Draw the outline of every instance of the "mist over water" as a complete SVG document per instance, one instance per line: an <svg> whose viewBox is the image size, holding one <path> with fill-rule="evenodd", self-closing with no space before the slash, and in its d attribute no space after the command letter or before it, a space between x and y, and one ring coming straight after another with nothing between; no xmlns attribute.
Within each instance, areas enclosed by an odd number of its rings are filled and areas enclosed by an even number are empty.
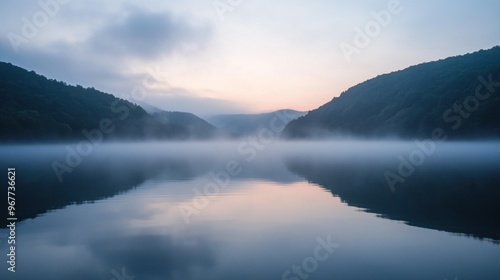
<svg viewBox="0 0 500 280"><path fill-rule="evenodd" d="M495 142L456 142L442 143L386 141L274 141L265 143L245 139L236 141L188 142L108 143L85 149L74 144L0 146L0 167L16 167L17 193L19 267L14 279L73 279L110 279L123 268L138 279L302 279L299 274L287 273L295 265L302 266L305 259L312 256L320 238L339 244L325 261L316 260L317 268L302 270L311 279L499 279L500 271L496 262L500 256L499 200L500 196L500 144ZM4 240L7 230L3 224L0 230L0 249L7 249ZM3 278L7 270L0 270Z"/></svg>

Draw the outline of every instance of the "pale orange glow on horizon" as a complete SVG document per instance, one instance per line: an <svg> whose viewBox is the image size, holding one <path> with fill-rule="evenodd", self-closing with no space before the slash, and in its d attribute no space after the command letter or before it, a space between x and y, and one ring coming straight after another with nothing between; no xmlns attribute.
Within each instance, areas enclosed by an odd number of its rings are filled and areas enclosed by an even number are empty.
<svg viewBox="0 0 500 280"><path fill-rule="evenodd" d="M450 5L457 6L450 0L434 5L412 1L405 3L402 13L393 15L392 20L364 44L348 60L341 44L355 45L358 31L374 20L373 12L386 8L387 3L372 1L353 2L339 1L319 1L306 4L302 1L247 1L228 13L225 20L220 19L210 3L201 4L197 1L165 1L145 0L139 10L121 2L110 1L87 5L69 3L67 7L81 10L83 15L92 14L97 6L99 11L91 20L73 20L79 16L68 11L52 19L49 25L40 30L40 34L21 46L22 55L16 54L6 35L0 45L0 52L6 61L53 79L95 88L129 100L130 92L149 75L149 69L162 69L156 84L148 88L149 99L143 101L164 110L189 112L202 116L217 114L266 112L282 109L308 111L320 107L351 87L382 74L402 69L413 65L468 53L498 45L498 17L494 9L487 7L473 22L464 24L463 18L469 17L471 8L478 9L476 3L465 4L443 23L442 16ZM4 23L0 29L6 34L12 31L10 19L18 22L26 13L26 9L38 8L37 2L9 4L9 16L2 17ZM480 26L491 26L478 32ZM458 25L461 32L455 32Z"/></svg>

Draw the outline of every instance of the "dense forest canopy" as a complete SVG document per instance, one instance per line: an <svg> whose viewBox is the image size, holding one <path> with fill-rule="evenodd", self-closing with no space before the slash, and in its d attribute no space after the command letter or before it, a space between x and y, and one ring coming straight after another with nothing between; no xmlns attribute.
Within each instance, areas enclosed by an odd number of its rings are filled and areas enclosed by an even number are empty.
<svg viewBox="0 0 500 280"><path fill-rule="evenodd" d="M0 124L0 140L5 142L32 141L69 141L83 138L99 129L105 139L168 139L203 138L210 137L216 129L206 122L192 114L176 112L163 112L151 115L138 105L92 88L84 88L49 79L34 72L26 70L8 63L0 62L0 105L1 109Z"/></svg>
<svg viewBox="0 0 500 280"><path fill-rule="evenodd" d="M449 138L458 139L500 138L500 132L500 52L500 46L491 49L414 66L403 70L379 76L351 88L321 107L294 121L290 122L283 133L285 137L294 138L329 137L348 137L352 136L374 138L394 137L407 139L422 138L429 138L435 129L442 129Z"/></svg>

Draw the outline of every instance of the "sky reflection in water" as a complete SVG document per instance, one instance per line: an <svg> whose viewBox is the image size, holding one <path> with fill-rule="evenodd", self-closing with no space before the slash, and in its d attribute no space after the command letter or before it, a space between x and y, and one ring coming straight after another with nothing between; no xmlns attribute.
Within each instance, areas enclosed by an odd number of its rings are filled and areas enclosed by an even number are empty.
<svg viewBox="0 0 500 280"><path fill-rule="evenodd" d="M446 144L394 193L379 179L385 169L397 167L397 155L412 150L412 143L379 143L377 150L370 144L322 143L308 146L302 143L287 144L269 148L249 164L245 156L233 152L236 145L225 143L208 150L201 144L154 144L146 146L103 146L61 184L54 183L47 164L63 155L61 147L55 146L42 156L39 148L14 147L2 148L2 153L25 153L35 160L28 163L16 158L20 186L37 194L37 189L51 190L52 200L41 204L26 195L20 198L19 207L31 207L37 211L26 211L26 219L18 224L18 268L13 278L5 269L0 271L0 276L10 279L113 279L113 271L121 272L123 268L137 279L281 279L284 272L314 254L318 237L325 239L329 236L339 247L309 275L311 279L455 279L499 279L500 247L496 244L498 227L492 220L500 213L482 213L489 209L484 205L475 207L474 215L484 215L473 219L449 214L453 204L446 204L440 209L433 206L443 193L441 188L454 188L454 199L462 199L460 193L472 187L465 195L480 198L485 188L496 200L498 193L493 186L500 181L494 170L500 160L498 144ZM195 188L202 189L210 180L208 172L222 170L229 159L241 162L242 174L231 178L230 185L219 194L208 198L209 204L187 224L178 208L182 206L192 206ZM429 207L418 212L410 206L408 195L419 202L424 191ZM92 196L79 201L77 193L94 181L98 186ZM452 224L442 224L436 216L448 217ZM100 176L81 181L91 171ZM27 176L44 170L47 176ZM6 245L2 241L0 248L5 253ZM82 185L72 184L71 176ZM470 174L456 174L468 169ZM429 208L434 215L426 215ZM2 159L1 166L9 163ZM8 231L0 229L2 236ZM463 186L456 186L457 179Z"/></svg>

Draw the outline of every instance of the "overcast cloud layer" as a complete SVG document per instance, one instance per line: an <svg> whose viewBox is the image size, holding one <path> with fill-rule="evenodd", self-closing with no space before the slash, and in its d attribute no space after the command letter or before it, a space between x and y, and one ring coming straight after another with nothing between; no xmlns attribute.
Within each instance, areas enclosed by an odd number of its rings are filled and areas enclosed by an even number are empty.
<svg viewBox="0 0 500 280"><path fill-rule="evenodd" d="M191 112L202 115L222 113L257 112L285 108L308 110L316 108L355 84L380 74L404 68L414 64L489 48L500 44L500 2L495 0L475 1L414 1L410 0L342 1L264 0L221 1L203 0L169 1L105 1L59 0L23 1L7 0L0 3L0 59L68 83L92 87L129 99L135 93L141 92L146 101L162 109ZM346 56L346 46L350 46L353 52ZM360 37L358 29L365 34Z"/></svg>

